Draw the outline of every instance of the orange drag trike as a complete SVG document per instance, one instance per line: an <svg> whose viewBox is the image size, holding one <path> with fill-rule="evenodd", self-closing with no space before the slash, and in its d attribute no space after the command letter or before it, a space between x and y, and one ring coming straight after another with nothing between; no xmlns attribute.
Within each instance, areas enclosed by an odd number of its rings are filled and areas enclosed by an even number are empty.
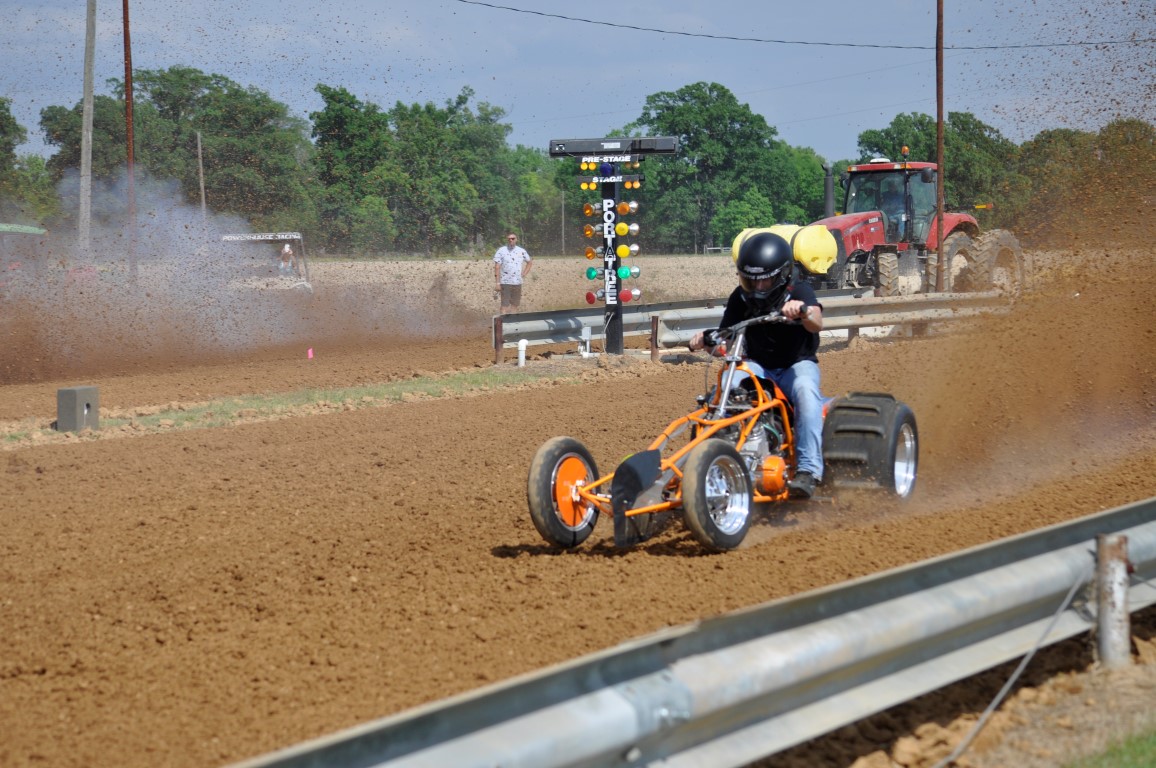
<svg viewBox="0 0 1156 768"><path fill-rule="evenodd" d="M627 457L611 475L600 476L589 450L575 437L554 437L539 448L530 466L527 491L530 513L536 528L548 543L563 548L577 547L590 536L601 513L613 515L615 546L627 547L651 537L669 516L678 512L695 539L709 550L722 551L739 547L750 528L754 504L782 502L788 498L787 482L797 468L792 406L774 382L761 376L761 367L743 357L746 329L761 323L795 322L774 311L716 332L728 346L714 387L697 398L698 409L674 421L645 450ZM887 394L855 393L826 401L823 432L824 488L855 488L885 491L900 498L908 498L914 489L918 463L918 434L912 409Z"/></svg>

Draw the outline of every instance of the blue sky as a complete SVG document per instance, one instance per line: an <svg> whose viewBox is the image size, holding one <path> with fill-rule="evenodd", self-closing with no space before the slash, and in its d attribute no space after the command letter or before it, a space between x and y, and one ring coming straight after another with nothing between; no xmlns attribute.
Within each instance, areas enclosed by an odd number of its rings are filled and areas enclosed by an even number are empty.
<svg viewBox="0 0 1156 768"><path fill-rule="evenodd" d="M388 108L398 101L443 103L468 85L480 100L505 109L513 142L545 149L551 138L600 138L638 117L647 95L699 81L719 82L768 121L790 145L810 147L828 160L856 157L859 132L886 126L898 112L935 113L935 0L813 1L586 0L581 3L505 0L488 5L458 0L347 0L337 3L261 0L225 1L129 0L132 55L135 70L188 65L266 91L304 118L322 106L314 85L343 86L360 98ZM1069 127L1094 130L1118 115L1156 121L1156 44L949 50L953 47L1046 45L1156 37L1156 4L1149 0L977 0L967 3L945 0L945 109L970 112L1018 143L1046 128ZM0 1L0 95L13 99L12 112L30 135L17 153L51 154L38 133L39 111L49 105L73 105L81 99L85 34L85 0ZM122 2L97 0L96 92L109 93L105 80L124 77ZM844 44L922 46L926 49L850 47ZM722 38L798 41L794 44Z"/></svg>

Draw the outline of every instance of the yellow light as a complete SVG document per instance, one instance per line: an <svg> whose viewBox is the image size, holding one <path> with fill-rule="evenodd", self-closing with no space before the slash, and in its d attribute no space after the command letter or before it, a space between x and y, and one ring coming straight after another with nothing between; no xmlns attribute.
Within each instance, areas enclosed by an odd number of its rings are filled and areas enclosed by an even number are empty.
<svg viewBox="0 0 1156 768"><path fill-rule="evenodd" d="M583 234L588 238L592 238L595 233L594 227L588 224L583 227Z"/></svg>
<svg viewBox="0 0 1156 768"><path fill-rule="evenodd" d="M580 163L580 170L585 171L589 169L589 168L588 164L584 161Z"/></svg>
<svg viewBox="0 0 1156 768"><path fill-rule="evenodd" d="M592 259L596 258L597 254L594 248L588 246L585 250L585 255L587 259Z"/></svg>
<svg viewBox="0 0 1156 768"><path fill-rule="evenodd" d="M632 213L636 213L638 209L638 203L635 201L630 201L628 202L624 201L617 204L617 211L619 215L626 215Z"/></svg>
<svg viewBox="0 0 1156 768"><path fill-rule="evenodd" d="M615 227L615 234L619 236L624 236L628 233L629 229L628 225L623 222L618 222Z"/></svg>
<svg viewBox="0 0 1156 768"><path fill-rule="evenodd" d="M579 187L583 190L593 189L594 185L593 184L589 184L586 182L582 182Z"/></svg>
<svg viewBox="0 0 1156 768"><path fill-rule="evenodd" d="M583 210L584 214L588 217L594 216L597 212L595 206L589 203L583 204Z"/></svg>
<svg viewBox="0 0 1156 768"><path fill-rule="evenodd" d="M627 245L623 244L616 247L616 253L619 258L626 258L631 255L632 255L631 250Z"/></svg>

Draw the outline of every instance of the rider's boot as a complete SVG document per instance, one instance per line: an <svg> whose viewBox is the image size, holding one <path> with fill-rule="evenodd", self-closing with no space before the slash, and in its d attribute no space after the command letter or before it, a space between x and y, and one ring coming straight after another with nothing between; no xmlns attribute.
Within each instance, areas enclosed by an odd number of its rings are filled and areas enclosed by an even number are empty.
<svg viewBox="0 0 1156 768"><path fill-rule="evenodd" d="M799 471L788 483L789 497L795 499L811 499L814 495L817 482L813 474L807 471Z"/></svg>

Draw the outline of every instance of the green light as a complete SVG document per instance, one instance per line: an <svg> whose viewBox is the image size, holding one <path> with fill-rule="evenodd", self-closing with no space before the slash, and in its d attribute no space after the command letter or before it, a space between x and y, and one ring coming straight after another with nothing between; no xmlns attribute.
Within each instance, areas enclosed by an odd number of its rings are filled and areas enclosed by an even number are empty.
<svg viewBox="0 0 1156 768"><path fill-rule="evenodd" d="M617 275L620 279L624 280L630 277L630 268L626 266L620 266L617 270Z"/></svg>
<svg viewBox="0 0 1156 768"><path fill-rule="evenodd" d="M596 278L598 274L599 270L594 267L588 267L585 272L586 278L592 280Z"/></svg>

